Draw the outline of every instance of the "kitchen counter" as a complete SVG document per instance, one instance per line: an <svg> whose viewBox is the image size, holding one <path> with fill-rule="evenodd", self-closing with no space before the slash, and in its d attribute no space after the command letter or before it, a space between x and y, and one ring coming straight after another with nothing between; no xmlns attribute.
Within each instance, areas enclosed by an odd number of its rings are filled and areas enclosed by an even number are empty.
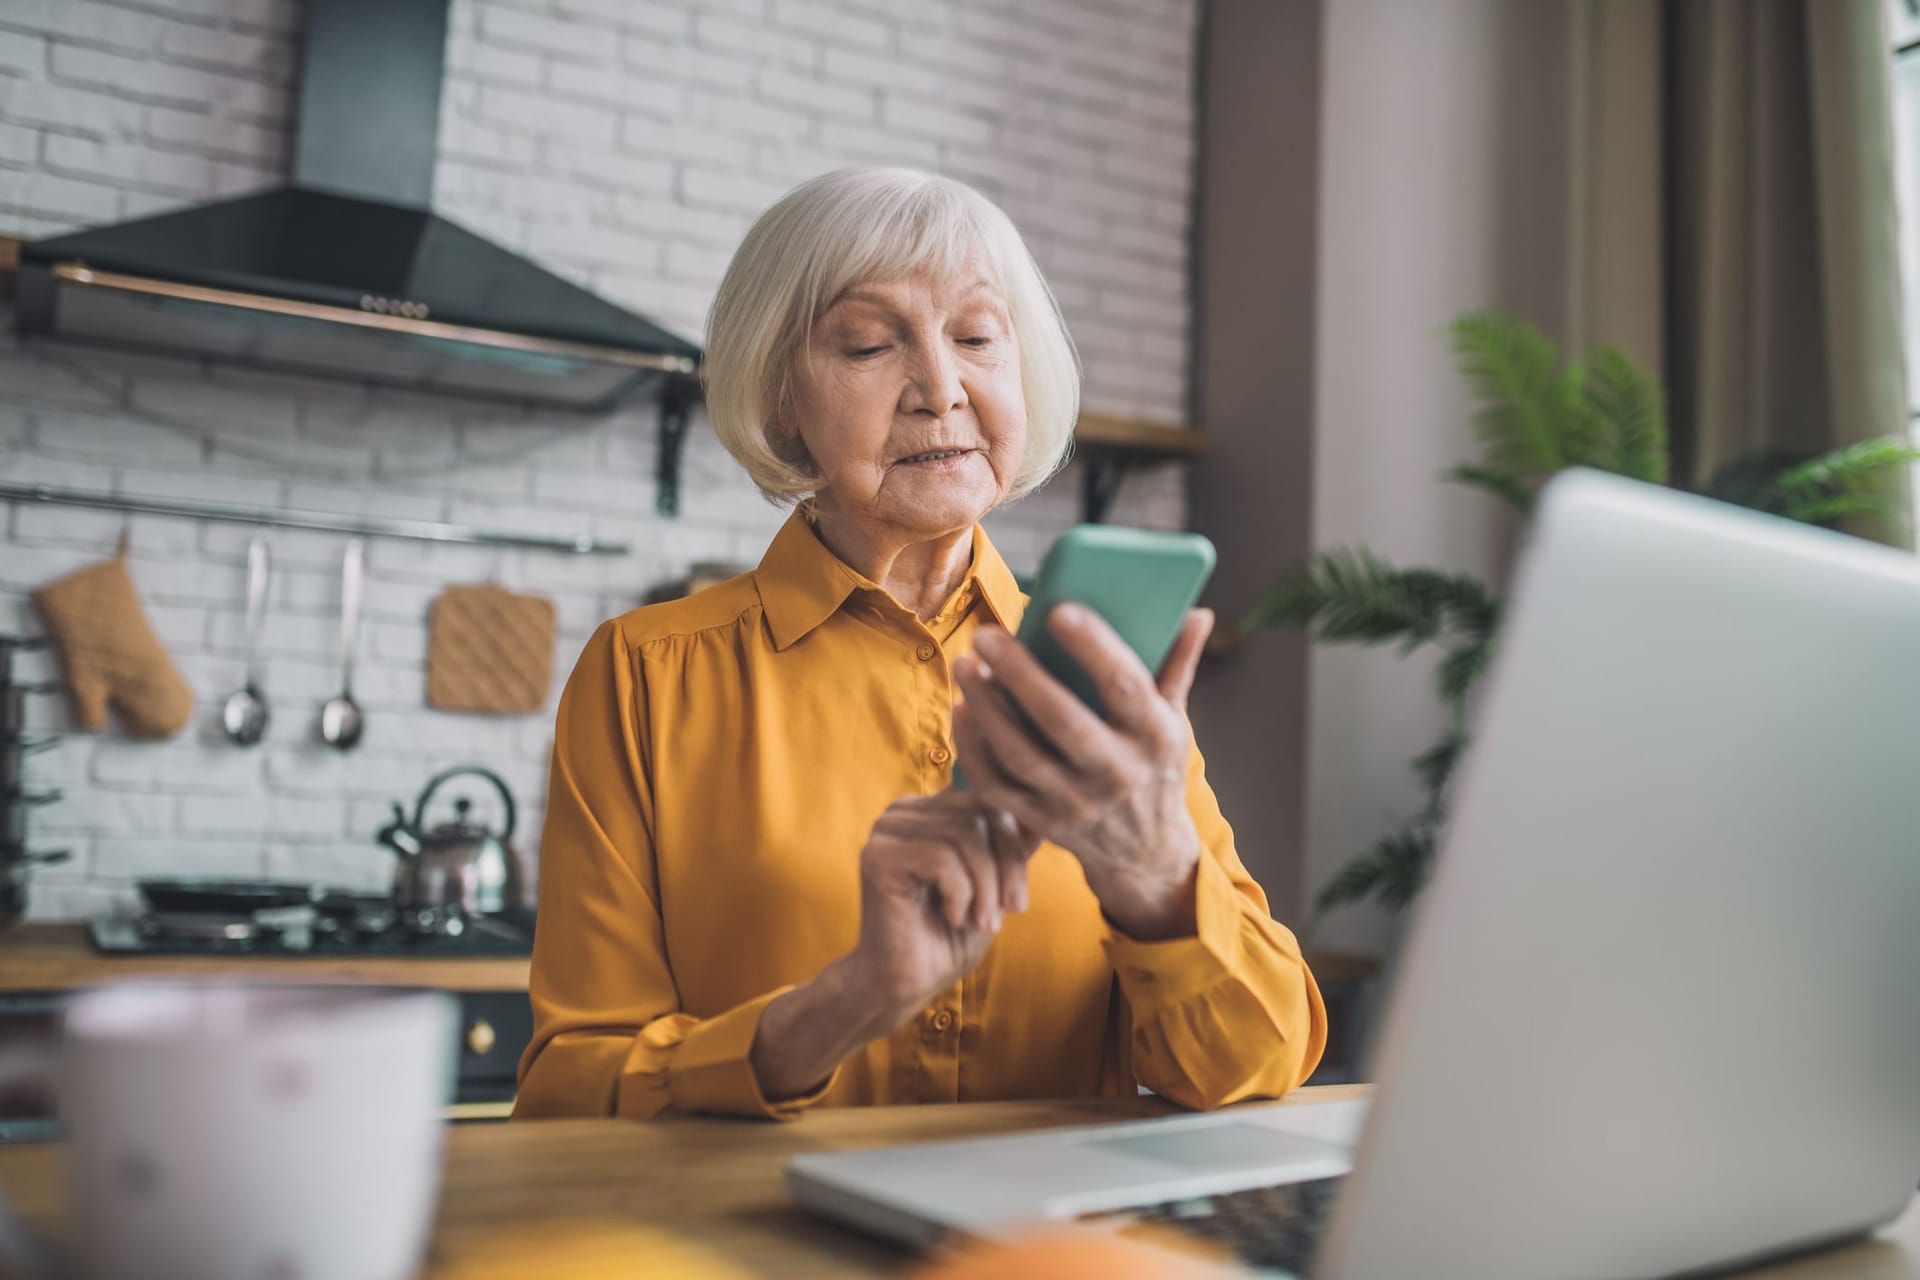
<svg viewBox="0 0 1920 1280"><path fill-rule="evenodd" d="M524 956L208 954L104 954L94 947L84 924L26 924L0 930L0 1044L51 1044L57 1040L60 1009L69 991L125 977L226 976L264 981L366 984L432 988L452 992L459 1001L456 1085L449 1114L460 1119L504 1119L515 1095L515 1066L531 1035L531 1012L527 996L531 958ZM0 1144L45 1141L56 1132L44 1102L15 1107L15 1099L0 1098Z"/></svg>
<svg viewBox="0 0 1920 1280"><path fill-rule="evenodd" d="M233 954L213 955L106 955L93 948L83 924L27 924L0 931L0 992L58 992L121 977L175 975L203 976L225 974L263 980L388 984L430 987L453 991L526 991L530 968L530 957L356 956L328 955L302 956Z"/></svg>

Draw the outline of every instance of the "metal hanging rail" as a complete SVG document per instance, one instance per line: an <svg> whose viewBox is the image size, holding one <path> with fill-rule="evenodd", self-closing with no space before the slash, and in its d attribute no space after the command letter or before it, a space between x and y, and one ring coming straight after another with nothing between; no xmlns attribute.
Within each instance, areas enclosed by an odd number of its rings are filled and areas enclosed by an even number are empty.
<svg viewBox="0 0 1920 1280"><path fill-rule="evenodd" d="M395 538L442 543L506 547L586 555L624 556L630 550L628 544L603 541L587 536L573 538L502 532L447 522L372 517L354 518L323 513L215 503L196 503L112 495L50 486L0 483L0 501L27 501L136 514L169 516L374 537Z"/></svg>

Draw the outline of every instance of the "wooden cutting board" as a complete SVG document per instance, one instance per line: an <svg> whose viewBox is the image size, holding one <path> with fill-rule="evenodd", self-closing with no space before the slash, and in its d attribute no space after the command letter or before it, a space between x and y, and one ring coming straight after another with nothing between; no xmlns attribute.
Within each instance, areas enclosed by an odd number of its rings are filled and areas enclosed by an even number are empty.
<svg viewBox="0 0 1920 1280"><path fill-rule="evenodd" d="M540 710L548 697L553 671L555 620L554 604L544 597L518 594L490 585L446 587L430 608L427 681L427 705L440 710L522 715Z"/></svg>

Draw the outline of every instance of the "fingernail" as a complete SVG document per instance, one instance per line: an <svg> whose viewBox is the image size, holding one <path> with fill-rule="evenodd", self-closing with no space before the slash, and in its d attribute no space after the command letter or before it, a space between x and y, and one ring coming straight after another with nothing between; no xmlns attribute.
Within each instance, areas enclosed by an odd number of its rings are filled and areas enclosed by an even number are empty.
<svg viewBox="0 0 1920 1280"><path fill-rule="evenodd" d="M1064 603L1056 608L1054 615L1059 622L1069 627L1079 627L1085 625L1088 617L1087 611L1083 606L1073 603Z"/></svg>

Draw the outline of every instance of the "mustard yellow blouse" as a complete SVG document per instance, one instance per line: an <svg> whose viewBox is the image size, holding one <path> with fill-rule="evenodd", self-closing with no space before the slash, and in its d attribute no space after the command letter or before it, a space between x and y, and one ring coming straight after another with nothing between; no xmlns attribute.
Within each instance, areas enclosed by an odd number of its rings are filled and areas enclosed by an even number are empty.
<svg viewBox="0 0 1920 1280"><path fill-rule="evenodd" d="M1151 943L1135 942L1108 926L1072 855L1044 844L1030 862L1031 909L1009 917L979 967L906 1026L853 1055L814 1097L772 1104L762 1096L748 1058L766 1004L854 947L859 923L858 859L875 818L899 795L943 789L952 769L950 663L986 624L1015 628L1026 601L983 531L976 528L971 576L927 624L834 556L797 513L776 537L757 570L681 600L638 609L601 625L577 664L559 706L544 838L531 988L535 1032L521 1062L516 1117L612 1114L644 1118L668 1109L787 1116L806 1106L1131 1094L1136 1082L1194 1108L1287 1092L1311 1074L1325 1045L1325 1009L1293 935L1270 918L1262 891L1246 872L1194 751L1188 800L1205 848L1198 871L1196 937Z"/></svg>

